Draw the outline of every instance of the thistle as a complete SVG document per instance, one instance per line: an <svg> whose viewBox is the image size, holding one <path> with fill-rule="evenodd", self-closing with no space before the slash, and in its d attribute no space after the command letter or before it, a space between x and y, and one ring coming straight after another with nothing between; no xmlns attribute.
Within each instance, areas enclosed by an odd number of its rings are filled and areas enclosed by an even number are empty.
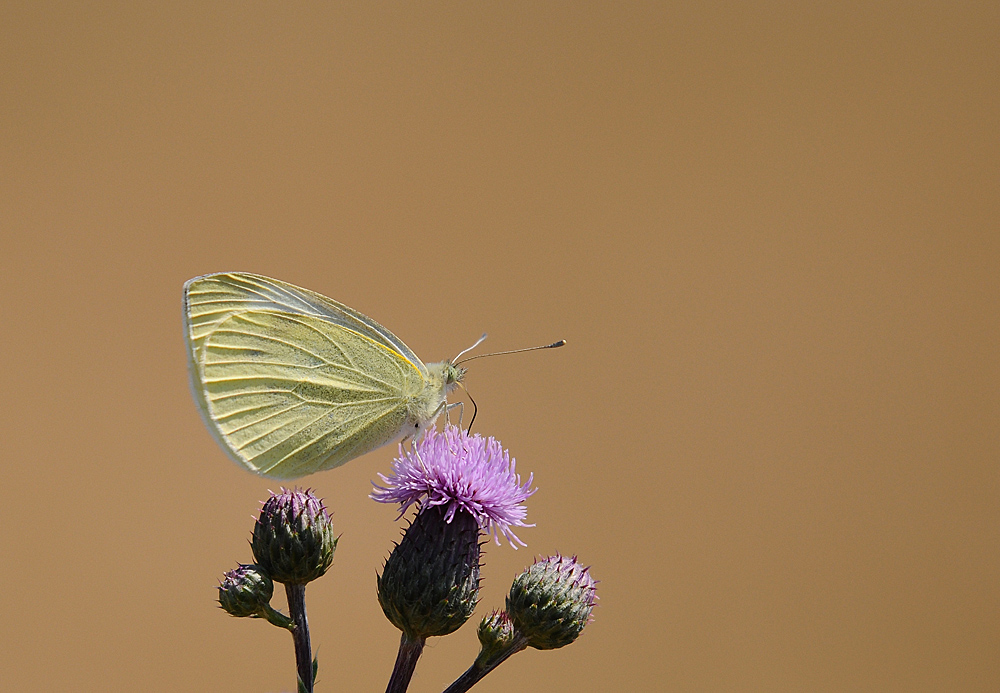
<svg viewBox="0 0 1000 693"><path fill-rule="evenodd" d="M218 587L218 599L221 608L231 615L237 617L263 618L280 627L291 628L291 620L270 607L269 601L273 595L273 583L269 576L257 565L241 565L225 574Z"/></svg>
<svg viewBox="0 0 1000 693"><path fill-rule="evenodd" d="M484 669L488 664L495 662L494 666L500 662L496 661L515 645L520 636L516 631L512 622L506 612L502 610L495 610L490 614L482 619L477 633L481 646L481 650L475 664ZM517 649L523 649L523 645ZM505 656L510 656L511 652Z"/></svg>
<svg viewBox="0 0 1000 693"><path fill-rule="evenodd" d="M515 579L507 599L507 609L516 630L525 636L529 646L539 649L555 649L572 643L590 620L596 598L596 581L589 575L589 569L578 563L575 556L571 558L555 555L536 562Z"/></svg>
<svg viewBox="0 0 1000 693"><path fill-rule="evenodd" d="M589 575L589 569L578 563L576 559L556 555L537 561L514 580L507 601L507 611L495 611L480 623L479 634L481 650L473 665L446 689L445 693L464 693L491 671L513 655L530 646L539 649L554 649L573 643L590 619L596 597L596 581Z"/></svg>
<svg viewBox="0 0 1000 693"><path fill-rule="evenodd" d="M420 509L377 577L378 599L387 618L402 631L400 651L387 691L405 691L427 637L445 635L455 631L469 619L478 601L480 573L480 536L491 534L498 544L501 535L512 545L523 544L511 528L525 525L526 507L522 504L531 493L532 476L522 485L514 461L495 439L471 435L454 426L447 426L442 433L432 429L407 452L401 447L389 476L380 475L384 486L376 485L371 497L379 502L400 504L400 515L413 505Z"/></svg>
<svg viewBox="0 0 1000 693"><path fill-rule="evenodd" d="M272 495L263 505L253 531L251 547L259 568L274 581L284 583L291 619L289 629L293 635L300 692L312 693L317 663L311 658L311 645L305 603L305 587L307 583L322 576L331 566L338 539L333 534L331 519L322 501L310 491L281 489L280 493Z"/></svg>
<svg viewBox="0 0 1000 693"><path fill-rule="evenodd" d="M253 531L251 546L256 562L276 581L285 584L305 584L322 576L331 566L338 539L333 534L331 520L321 500L309 490L304 491L281 489L280 493L274 494L264 503Z"/></svg>

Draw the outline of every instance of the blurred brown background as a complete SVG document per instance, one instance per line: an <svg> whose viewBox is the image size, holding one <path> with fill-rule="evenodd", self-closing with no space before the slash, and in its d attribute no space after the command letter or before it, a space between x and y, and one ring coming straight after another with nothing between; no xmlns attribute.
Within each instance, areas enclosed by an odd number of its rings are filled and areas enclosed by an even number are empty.
<svg viewBox="0 0 1000 693"><path fill-rule="evenodd" d="M275 484L237 469L205 432L188 390L180 314L183 281L221 270L255 271L319 291L375 317L429 361L450 357L489 330L491 351L568 339L566 350L477 361L466 380L480 407L479 431L499 437L541 488L529 503L528 549L488 548L482 606L470 625L427 648L410 690L441 691L477 654L475 626L534 555L576 552L602 582L596 618L577 643L561 651L520 653L479 685L480 691L994 691L1000 689L1000 370L998 366L1000 119L998 3L924 4L727 4L553 3L6 3L0 9L0 278L3 333L0 685L4 690L289 691L294 683L291 638L263 622L229 618L214 603L217 577L251 555L247 543L258 503ZM383 691L399 639L374 600L375 575L400 529L393 510L366 497L391 448L303 480L327 499L342 537L333 571L307 592L322 691Z"/></svg>

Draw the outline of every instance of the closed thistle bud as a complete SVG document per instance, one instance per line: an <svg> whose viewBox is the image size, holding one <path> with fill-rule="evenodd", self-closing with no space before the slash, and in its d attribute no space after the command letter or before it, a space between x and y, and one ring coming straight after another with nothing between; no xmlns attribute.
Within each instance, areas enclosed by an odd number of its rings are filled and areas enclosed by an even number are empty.
<svg viewBox="0 0 1000 693"><path fill-rule="evenodd" d="M511 648L517 636L513 624L505 611L501 610L495 610L489 615L484 617L479 625L478 636L481 646L481 650L476 660L477 665L484 667L489 663L495 662Z"/></svg>
<svg viewBox="0 0 1000 693"><path fill-rule="evenodd" d="M450 518L446 518L446 511L438 507L426 507L416 516L391 554L377 580L378 598L386 617L411 640L446 635L453 632L466 622L473 612L478 601L480 566L479 524L469 512L458 511Z"/></svg>
<svg viewBox="0 0 1000 693"><path fill-rule="evenodd" d="M273 594L273 583L269 576L254 565L244 565L240 564L237 568L227 572L218 586L218 600L222 608L230 614L237 617L261 617L263 612L268 605Z"/></svg>
<svg viewBox="0 0 1000 693"><path fill-rule="evenodd" d="M596 597L596 581L590 576L588 568L581 565L576 559L555 555L536 562L515 579L506 602L508 612L516 630L526 637L529 645L538 649L555 649L572 643L579 635L589 621Z"/></svg>
<svg viewBox="0 0 1000 693"><path fill-rule="evenodd" d="M275 581L287 584L305 584L322 576L331 566L338 539L333 534L331 519L321 500L308 490L303 491L282 489L280 493L272 495L264 504L254 528L251 546L256 561Z"/></svg>

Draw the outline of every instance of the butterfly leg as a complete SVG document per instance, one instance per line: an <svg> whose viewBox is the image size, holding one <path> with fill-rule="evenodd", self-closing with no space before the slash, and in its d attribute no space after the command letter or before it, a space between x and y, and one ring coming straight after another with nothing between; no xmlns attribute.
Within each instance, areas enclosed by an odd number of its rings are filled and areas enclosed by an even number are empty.
<svg viewBox="0 0 1000 693"><path fill-rule="evenodd" d="M416 440L412 435L407 435L401 439L400 444L401 445L409 441L410 444L408 452L416 457L421 467L426 473L426 466L420 455L419 449L415 446Z"/></svg>
<svg viewBox="0 0 1000 693"><path fill-rule="evenodd" d="M451 423L450 416L451 409L458 408L460 413L458 425L461 429L464 416L464 402L457 402L452 404L447 405L446 409L448 422L449 424Z"/></svg>
<svg viewBox="0 0 1000 693"><path fill-rule="evenodd" d="M426 474L427 468L424 462L421 457L418 449L414 448L413 450L418 461L421 467Z"/></svg>

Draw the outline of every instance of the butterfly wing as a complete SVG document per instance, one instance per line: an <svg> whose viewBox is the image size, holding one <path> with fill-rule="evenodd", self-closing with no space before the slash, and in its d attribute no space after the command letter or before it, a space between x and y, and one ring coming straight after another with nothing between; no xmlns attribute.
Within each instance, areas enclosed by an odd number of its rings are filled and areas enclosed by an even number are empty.
<svg viewBox="0 0 1000 693"><path fill-rule="evenodd" d="M185 310L193 390L210 430L234 460L254 472L277 478L293 478L336 466L397 438L407 419L406 399L424 387L426 369L419 360L412 361L396 346L402 343L374 321L316 294L266 278L242 275L215 275L190 281L185 288Z"/></svg>
<svg viewBox="0 0 1000 693"><path fill-rule="evenodd" d="M409 361L426 376L426 368L413 351L387 329L367 316L325 296L281 281L250 273L221 273L196 277L184 285L184 308L185 332L193 359L197 362L205 337L233 314L249 310L257 310L316 316L354 331L397 352L401 357Z"/></svg>

